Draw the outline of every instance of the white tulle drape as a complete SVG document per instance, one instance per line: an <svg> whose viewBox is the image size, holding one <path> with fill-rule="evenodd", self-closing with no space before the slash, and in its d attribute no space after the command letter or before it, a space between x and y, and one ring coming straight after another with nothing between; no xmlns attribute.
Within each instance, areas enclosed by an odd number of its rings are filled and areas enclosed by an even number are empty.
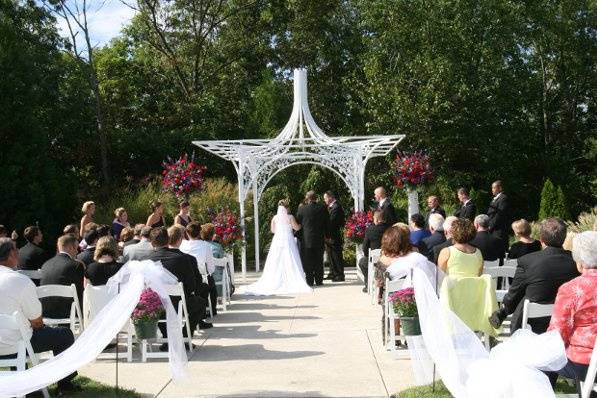
<svg viewBox="0 0 597 398"><path fill-rule="evenodd" d="M108 284L113 291L117 290L120 282L120 292L104 307L85 331L78 337L73 345L63 353L25 371L3 373L0 377L0 397L20 396L25 395L54 383L94 360L113 339L129 319L133 310L138 302L141 293L145 286L149 287L158 293L166 309L168 334L170 370L174 380L181 379L186 373L187 358L182 338L182 327L165 289L165 285L178 283L175 277L162 267L160 263L148 261L132 261L124 265L117 275L111 278Z"/></svg>
<svg viewBox="0 0 597 398"><path fill-rule="evenodd" d="M457 398L508 398L537 397L546 398L555 396L548 379L540 370L557 370L562 368L567 362L563 343L558 332L550 332L540 335L536 335L529 331L518 331L510 338L493 349L491 354L486 351L479 338L452 312L441 304L427 275L421 270L414 268L412 276L422 333L421 337L408 337L408 341L416 380L422 384L431 383L433 374L433 363L435 363L437 373L453 396Z"/></svg>

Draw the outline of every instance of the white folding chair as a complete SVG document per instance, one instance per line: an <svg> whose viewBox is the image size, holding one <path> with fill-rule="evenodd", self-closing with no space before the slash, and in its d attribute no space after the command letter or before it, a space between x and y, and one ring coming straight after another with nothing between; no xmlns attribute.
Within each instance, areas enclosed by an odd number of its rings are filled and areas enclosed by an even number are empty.
<svg viewBox="0 0 597 398"><path fill-rule="evenodd" d="M16 357L12 359L0 359L0 368L6 368L15 367L18 371L22 371L26 370L27 356L33 367L39 364L39 360L32 347L28 336L29 332L25 327L25 322L28 322L20 312L14 312L12 315L0 314L0 329L7 330L20 335L20 340L12 347L3 348L0 355L9 355L16 354ZM42 391L44 398L50 398L47 388L43 388ZM9 374L5 371L0 371L0 374Z"/></svg>
<svg viewBox="0 0 597 398"><path fill-rule="evenodd" d="M37 269L39 270L17 270L17 272L28 277L33 280L41 280L42 276L42 272L41 269Z"/></svg>
<svg viewBox="0 0 597 398"><path fill-rule="evenodd" d="M86 329L91 324L93 320L101 311L115 296L109 292L107 285L95 286L88 284L85 288L83 295L83 303L84 325ZM132 362L132 325L129 319L120 331L126 333L127 343L127 349L126 356L127 362Z"/></svg>
<svg viewBox="0 0 597 398"><path fill-rule="evenodd" d="M501 291L507 292L509 288L509 278L513 278L516 271L516 267L505 265L500 267L488 267L484 269L484 273L491 276L493 286L496 290L496 292ZM498 278L502 278L502 286L497 286Z"/></svg>
<svg viewBox="0 0 597 398"><path fill-rule="evenodd" d="M216 286L221 286L222 292L222 302L223 310L226 311L227 309L227 304L230 304L231 298L229 286L230 284L230 262L228 257L222 258L213 258L215 266L223 269L221 281L215 281ZM210 306L210 312L211 310L211 304Z"/></svg>
<svg viewBox="0 0 597 398"><path fill-rule="evenodd" d="M234 256L232 252L230 253L226 253L226 257L228 261L229 269L228 268L230 280L233 285L234 285L235 281L234 259Z"/></svg>
<svg viewBox="0 0 597 398"><path fill-rule="evenodd" d="M376 292L374 280L375 280L375 269L374 265L378 262L381 255L381 249L374 249L369 251L368 258L368 266L367 285L368 291L370 295L371 299L371 304L375 304L377 295L375 294Z"/></svg>
<svg viewBox="0 0 597 398"><path fill-rule="evenodd" d="M180 301L178 303L177 313L178 327L185 327L187 334L186 338L183 337L183 341L189 345L189 353L192 353L193 349L192 341L193 335L190 327L190 323L186 303L186 299L182 283L180 282L177 284L166 286L167 294L170 296L180 297ZM168 358L168 352L153 352L151 344L144 338L141 342L141 348L142 362L147 362L147 358ZM154 340L155 343L159 344L167 342L167 338L160 337ZM166 320L160 320L159 323L166 323Z"/></svg>
<svg viewBox="0 0 597 398"><path fill-rule="evenodd" d="M71 306L70 314L69 318L55 319L57 318L44 318L43 320L46 325L62 325L69 324L71 329L75 334L77 325L80 332L83 332L84 328L82 313L75 284L71 284L70 286L62 285L45 285L37 287L37 295L39 299L50 297L57 297L72 298L73 302Z"/></svg>
<svg viewBox="0 0 597 398"><path fill-rule="evenodd" d="M552 315L554 306L553 304L544 304L532 303L529 299L525 299L523 307L523 311L522 326L520 326L524 329L532 329L528 323L528 319L537 318L548 317Z"/></svg>
<svg viewBox="0 0 597 398"><path fill-rule="evenodd" d="M500 260L498 259L499 260L489 261L484 261L484 270L488 269L489 268L498 268L500 265Z"/></svg>
<svg viewBox="0 0 597 398"><path fill-rule="evenodd" d="M597 338L595 342L586 376L585 380L580 383L580 398L589 398L592 392L597 392L597 385L595 381L597 374ZM560 398L578 398L579 394L559 394L555 397Z"/></svg>
<svg viewBox="0 0 597 398"><path fill-rule="evenodd" d="M405 279L391 280L386 275L385 282L384 300L385 312L385 337L386 349L392 351L396 350L396 341L406 339L402 334L396 335L395 322L396 317L392 305L389 301L390 294L401 289L404 285Z"/></svg>

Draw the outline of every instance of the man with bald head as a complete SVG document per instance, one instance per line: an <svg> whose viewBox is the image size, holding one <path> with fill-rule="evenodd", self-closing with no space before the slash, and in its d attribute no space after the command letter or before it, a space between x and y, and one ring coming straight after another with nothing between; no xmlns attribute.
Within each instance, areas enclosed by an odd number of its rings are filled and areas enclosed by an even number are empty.
<svg viewBox="0 0 597 398"><path fill-rule="evenodd" d="M378 203L377 210L381 211L386 224L390 226L394 224L398 221L395 210L391 202L387 197L385 188L380 186L375 189L374 194L375 201Z"/></svg>

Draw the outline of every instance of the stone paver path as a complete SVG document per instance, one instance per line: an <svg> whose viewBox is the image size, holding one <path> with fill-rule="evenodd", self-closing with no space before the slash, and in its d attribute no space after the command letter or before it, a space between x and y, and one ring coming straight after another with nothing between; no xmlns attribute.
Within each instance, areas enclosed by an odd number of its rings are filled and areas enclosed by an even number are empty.
<svg viewBox="0 0 597 398"><path fill-rule="evenodd" d="M399 360L382 348L380 326L381 307L371 305L368 296L362 293L353 268L347 275L347 281L343 283L328 283L316 289L313 294L296 296L259 297L235 296L227 312L221 312L214 320L214 328L197 335L194 342L197 346L189 362L189 379L181 383L171 383L167 363L163 360L151 360L145 364L137 360L132 363L121 362L119 366L120 385L151 396L165 397L386 397L412 385L412 374L409 360ZM108 384L114 384L114 361L99 360L80 370L81 374ZM257 276L252 273L247 280L253 281Z"/></svg>

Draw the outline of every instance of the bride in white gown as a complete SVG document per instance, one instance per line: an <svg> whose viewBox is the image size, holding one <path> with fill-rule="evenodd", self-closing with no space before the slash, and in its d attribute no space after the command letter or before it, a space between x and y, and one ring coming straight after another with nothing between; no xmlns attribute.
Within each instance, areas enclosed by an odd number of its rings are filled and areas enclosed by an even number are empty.
<svg viewBox="0 0 597 398"><path fill-rule="evenodd" d="M301 228L293 216L288 214L287 201L281 200L278 204L278 210L271 223L271 230L274 235L271 244L262 275L257 282L240 288L238 293L250 295L275 295L305 293L312 293L312 288L307 285L297 245L293 232Z"/></svg>

